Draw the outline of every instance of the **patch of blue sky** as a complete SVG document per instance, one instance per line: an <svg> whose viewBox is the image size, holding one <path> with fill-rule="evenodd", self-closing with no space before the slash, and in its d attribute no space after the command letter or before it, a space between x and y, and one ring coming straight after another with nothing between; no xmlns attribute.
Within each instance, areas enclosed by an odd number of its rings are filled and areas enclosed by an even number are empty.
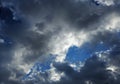
<svg viewBox="0 0 120 84"><path fill-rule="evenodd" d="M108 46L101 42L99 42L99 43L93 46L94 45L90 43L86 43L81 46L82 47L72 46L70 47L66 55L66 57L65 61L69 63L77 64L81 62L83 62L87 59L91 57L95 52L105 51L109 49L109 46Z"/></svg>
<svg viewBox="0 0 120 84"><path fill-rule="evenodd" d="M52 60L56 57L53 56L49 56L49 58L43 62L41 63L39 62L35 63L34 67L33 65L33 69L37 69L35 70L43 72L51 68L50 64L55 60Z"/></svg>
<svg viewBox="0 0 120 84"><path fill-rule="evenodd" d="M52 67L50 66L53 61L54 61L55 57L54 55L51 55L47 57L49 58L43 62L38 62L34 64L34 65L30 70L23 78L22 80L30 79L33 78L37 77L37 76L36 72L37 73L41 72L39 73L44 72L50 69Z"/></svg>

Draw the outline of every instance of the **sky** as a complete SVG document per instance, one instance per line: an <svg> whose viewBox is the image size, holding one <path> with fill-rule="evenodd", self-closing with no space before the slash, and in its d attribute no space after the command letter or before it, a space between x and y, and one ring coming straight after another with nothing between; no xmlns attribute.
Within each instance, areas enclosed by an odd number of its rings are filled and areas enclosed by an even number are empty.
<svg viewBox="0 0 120 84"><path fill-rule="evenodd" d="M120 73L119 75L120 69L120 29L120 1L118 0L0 0L0 84L120 84Z"/></svg>

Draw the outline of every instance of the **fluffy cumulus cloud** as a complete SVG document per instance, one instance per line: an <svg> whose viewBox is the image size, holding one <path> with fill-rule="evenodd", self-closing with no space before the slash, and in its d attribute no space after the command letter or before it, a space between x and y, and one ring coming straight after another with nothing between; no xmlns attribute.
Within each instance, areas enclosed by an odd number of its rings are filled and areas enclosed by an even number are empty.
<svg viewBox="0 0 120 84"><path fill-rule="evenodd" d="M0 84L75 84L73 83L80 84L120 84L119 78L120 78L119 74L120 68L119 64L120 62L120 49L119 45L120 39L120 25L119 27L120 19L120 10L119 12L120 0L0 0ZM78 59L79 59L89 54L90 56L83 61L79 61L78 63L73 63L66 59L68 55L69 50L75 46L78 48L79 52L83 52L81 53ZM73 60L77 58L75 57L70 59ZM87 49L83 47L87 45Z"/></svg>

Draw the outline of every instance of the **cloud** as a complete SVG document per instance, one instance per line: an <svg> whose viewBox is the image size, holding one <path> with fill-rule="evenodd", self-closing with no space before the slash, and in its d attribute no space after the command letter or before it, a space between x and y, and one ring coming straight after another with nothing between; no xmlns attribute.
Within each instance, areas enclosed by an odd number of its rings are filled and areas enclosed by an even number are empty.
<svg viewBox="0 0 120 84"><path fill-rule="evenodd" d="M74 46L74 45L79 47L86 42L89 42L94 45L101 41L112 48L119 45L119 35L116 34L116 30L119 34L119 9L118 11L119 5L112 0L103 2L103 0L97 1L103 5L98 6L90 0L84 0L86 1L81 0L77 1L69 0L40 0L2 0L2 7L0 7L0 30L1 34L0 41L0 66L2 70L0 71L1 77L0 83L11 84L21 84L21 81L19 81L21 78L29 69L35 62L40 61L44 61L49 54L53 54L57 56L55 62L64 62L65 57L69 47ZM81 69L79 72L74 70L69 64L63 63L57 63L52 65L51 70L45 73L40 73L42 79L36 82L38 82L49 84L49 83L56 84L64 84L68 83L72 84L76 82L82 84L99 84L110 83L115 84L119 83L119 77L118 72L119 68L118 63L119 65L119 51L114 51L118 49L117 47L107 56L110 61L106 61L101 60L96 55L86 61L85 65ZM55 81L50 82L55 78L60 81L55 82ZM26 84L31 83L30 82L34 84L33 81L27 81ZM117 78L116 81L113 77L113 74ZM54 73L56 77L53 76ZM114 53L115 59L113 56ZM48 78L48 80L45 79Z"/></svg>
<svg viewBox="0 0 120 84"><path fill-rule="evenodd" d="M110 6L115 4L114 1L116 0L93 0L95 1L99 4L106 5L106 6Z"/></svg>

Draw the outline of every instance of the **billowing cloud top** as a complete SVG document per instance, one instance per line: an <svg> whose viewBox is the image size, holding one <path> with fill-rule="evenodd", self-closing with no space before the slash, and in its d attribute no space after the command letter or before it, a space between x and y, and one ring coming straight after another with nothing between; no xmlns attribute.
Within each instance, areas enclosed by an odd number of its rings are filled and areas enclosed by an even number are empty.
<svg viewBox="0 0 120 84"><path fill-rule="evenodd" d="M120 49L119 45L120 39L120 13L119 9L120 5L120 0L0 0L0 84L76 84L120 84L119 78L120 78L119 74L120 68L119 64L120 62Z"/></svg>

